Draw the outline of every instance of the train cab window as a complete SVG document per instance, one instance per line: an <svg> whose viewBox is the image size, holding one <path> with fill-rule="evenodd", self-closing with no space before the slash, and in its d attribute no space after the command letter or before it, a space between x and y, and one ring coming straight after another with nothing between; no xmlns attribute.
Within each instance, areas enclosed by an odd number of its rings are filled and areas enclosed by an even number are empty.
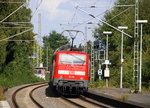
<svg viewBox="0 0 150 108"><path fill-rule="evenodd" d="M60 63L63 64L75 64L84 65L85 63L86 56L85 55L77 54L60 54Z"/></svg>

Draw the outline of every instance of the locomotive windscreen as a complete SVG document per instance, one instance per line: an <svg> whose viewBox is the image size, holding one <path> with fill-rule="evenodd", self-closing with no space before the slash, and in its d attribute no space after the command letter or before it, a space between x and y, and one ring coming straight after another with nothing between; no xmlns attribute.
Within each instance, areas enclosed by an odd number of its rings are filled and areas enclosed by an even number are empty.
<svg viewBox="0 0 150 108"><path fill-rule="evenodd" d="M63 64L75 64L84 65L85 63L86 56L85 55L77 54L60 54L60 63Z"/></svg>

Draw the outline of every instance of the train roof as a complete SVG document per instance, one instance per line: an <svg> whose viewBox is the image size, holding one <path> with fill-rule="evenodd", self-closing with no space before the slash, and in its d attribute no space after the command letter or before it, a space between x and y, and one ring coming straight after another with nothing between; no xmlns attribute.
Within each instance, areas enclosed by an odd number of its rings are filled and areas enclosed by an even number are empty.
<svg viewBox="0 0 150 108"><path fill-rule="evenodd" d="M59 51L56 53L66 53L79 54L86 54L88 53L77 51Z"/></svg>
<svg viewBox="0 0 150 108"><path fill-rule="evenodd" d="M74 53L78 53L77 52L81 54L82 53L83 54L87 54L85 53L84 53L82 49L77 48L73 48L71 49L70 45L64 45L55 50L54 55L58 53L59 52L60 52L64 53L62 52L67 53L72 53L70 52Z"/></svg>

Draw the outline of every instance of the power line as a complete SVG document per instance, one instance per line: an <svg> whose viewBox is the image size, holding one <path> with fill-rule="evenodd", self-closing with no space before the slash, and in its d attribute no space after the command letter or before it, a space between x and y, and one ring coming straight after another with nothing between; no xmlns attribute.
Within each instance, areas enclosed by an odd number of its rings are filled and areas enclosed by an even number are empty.
<svg viewBox="0 0 150 108"><path fill-rule="evenodd" d="M14 29L13 28L17 29L24 28L32 28L30 27L0 27L0 29L5 29L10 28Z"/></svg>
<svg viewBox="0 0 150 108"><path fill-rule="evenodd" d="M36 40L3 40L6 41L26 41L24 42L33 41L34 42Z"/></svg>
<svg viewBox="0 0 150 108"><path fill-rule="evenodd" d="M106 22L108 22L120 15L127 11L127 10L131 8L132 7L130 7L126 9L113 17Z"/></svg>
<svg viewBox="0 0 150 108"><path fill-rule="evenodd" d="M77 7L75 11L75 12L71 20L72 22L75 16L77 11Z"/></svg>
<svg viewBox="0 0 150 108"><path fill-rule="evenodd" d="M4 21L16 12L20 9L25 5L25 3L22 5L10 14L6 17L0 21L1 24L3 21Z"/></svg>
<svg viewBox="0 0 150 108"><path fill-rule="evenodd" d="M78 9L90 16L98 20L103 23L116 30L122 33L131 38L134 38L132 36L124 32L123 32L117 28L108 23L101 19L91 14L80 8Z"/></svg>
<svg viewBox="0 0 150 108"><path fill-rule="evenodd" d="M5 38L1 40L0 41L4 41L17 36L29 31L30 31L34 28L29 28L31 29L28 29L24 31L17 34L11 36L7 38Z"/></svg>
<svg viewBox="0 0 150 108"><path fill-rule="evenodd" d="M43 1L44 0L41 0L38 6L37 6L35 11L33 12L32 17L33 17L38 10L41 5Z"/></svg>
<svg viewBox="0 0 150 108"><path fill-rule="evenodd" d="M111 7L112 1L113 0L110 0L109 4L110 2L109 6L110 4L109 9Z"/></svg>
<svg viewBox="0 0 150 108"><path fill-rule="evenodd" d="M91 20L95 18L90 18L92 19L87 20L82 23L80 23L72 27L73 30L74 28L82 25L89 22ZM108 11L109 11L114 7L112 7L107 10L95 16L97 17L101 15L102 15ZM72 19L75 17L77 9L79 6L77 6L74 14ZM98 2L98 1L97 0L97 2ZM72 21L72 20L71 19L71 21ZM68 22L68 24L69 24L69 23Z"/></svg>
<svg viewBox="0 0 150 108"><path fill-rule="evenodd" d="M21 4L26 2L19 2L11 1L13 2L9 1L0 1L1 4L9 3L14 4Z"/></svg>
<svg viewBox="0 0 150 108"><path fill-rule="evenodd" d="M32 22L1 22L1 24L30 24Z"/></svg>
<svg viewBox="0 0 150 108"><path fill-rule="evenodd" d="M87 20L82 23L78 24L72 27L74 28L82 25L86 23L87 23L93 19L95 18L90 18L92 19ZM113 8L112 6L111 8L95 16L97 17L105 13Z"/></svg>
<svg viewBox="0 0 150 108"><path fill-rule="evenodd" d="M82 7L78 7L81 8L103 8L108 6L110 5L104 5L100 7L93 5L92 6ZM112 7L135 7L135 5L115 5Z"/></svg>

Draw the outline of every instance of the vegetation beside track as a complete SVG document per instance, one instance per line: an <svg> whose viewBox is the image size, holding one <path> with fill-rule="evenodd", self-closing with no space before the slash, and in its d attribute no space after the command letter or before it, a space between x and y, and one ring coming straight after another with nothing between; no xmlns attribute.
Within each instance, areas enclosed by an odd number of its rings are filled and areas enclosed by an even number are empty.
<svg viewBox="0 0 150 108"><path fill-rule="evenodd" d="M3 95L3 92L8 88L24 84L37 82L40 81L34 74L34 67L31 56L33 55L34 46L34 42L32 41L7 41L10 40L34 40L34 35L35 35L32 30L33 25L30 23L25 24L22 26L29 27L32 29L27 32L23 32L25 31L29 29L30 28L21 28L19 27L23 25L11 23L9 24L2 24L2 22L1 22L0 27L9 27L9 29L0 29L0 75L0 100L3 99L5 99ZM28 7L27 5L21 8L3 22L30 22L31 20L31 11ZM0 3L0 18L1 20L3 19L10 14L15 10L21 6L23 4ZM7 1L11 2L12 1L13 3L13 0L5 0L7 3ZM25 2L25 0L19 0L19 2ZM7 39L8 37L12 37L10 36L14 36L13 38ZM23 33L19 35L15 35L19 33ZM17 27L17 29L15 28L12 27ZM5 41L1 41L4 40L5 38Z"/></svg>
<svg viewBox="0 0 150 108"><path fill-rule="evenodd" d="M121 43L121 33L113 29L105 24L100 24L95 30L94 35L95 33L95 38L96 40L100 39L101 40L106 41L106 37L103 33L103 31L112 31L112 35L110 36L109 37L109 59L111 63L111 65L109 65L110 73L109 84L112 86L119 87L120 83L120 67ZM148 92L150 89L150 28L150 16L150 12L149 7L150 9L150 4L148 0L139 0L139 19L142 20L148 20L148 23L144 24L143 25L143 48L142 55L143 53L142 62L142 89L146 89ZM126 26L129 28L128 29L124 31L134 37L134 32L135 12L135 8L133 7L123 7L117 8L119 7L115 7L108 11L106 12L104 16L103 20L116 27L121 26ZM134 46L134 38L130 38L124 35L124 51L123 56L124 54L123 60L124 58L123 67L123 87L126 88L136 88L133 82L133 66ZM122 4L126 5L131 4L135 4L135 0L116 0L116 4ZM91 85L94 86L99 87L100 84L104 85L103 82L105 82L105 78L102 76L103 81L97 82L95 82ZM99 67L99 62L96 61L95 66L95 70L96 74ZM88 43L88 52L90 53L91 48L90 44L90 40ZM104 73L105 65L102 65L102 69ZM139 38L140 36L140 24L139 26ZM98 75L96 75L96 80L98 79ZM118 14L122 12L123 12L122 14L118 15ZM125 12L122 11L126 10Z"/></svg>

